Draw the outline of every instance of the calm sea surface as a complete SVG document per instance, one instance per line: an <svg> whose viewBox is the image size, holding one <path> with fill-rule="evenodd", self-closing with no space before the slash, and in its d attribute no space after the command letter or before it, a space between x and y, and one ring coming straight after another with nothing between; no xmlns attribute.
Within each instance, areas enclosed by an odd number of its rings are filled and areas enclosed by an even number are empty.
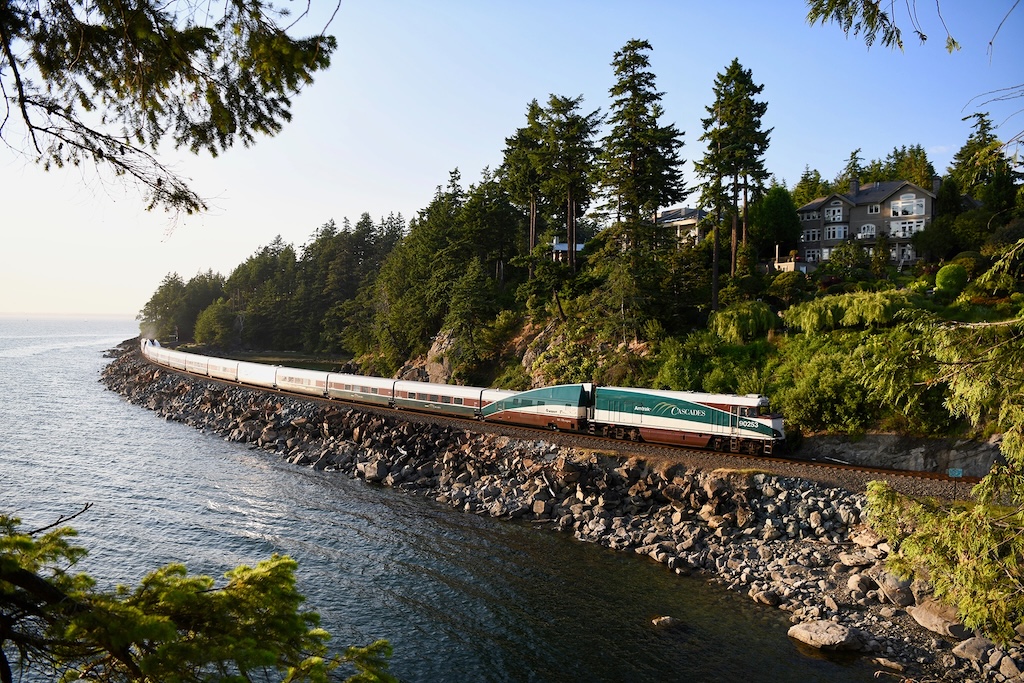
<svg viewBox="0 0 1024 683"><path fill-rule="evenodd" d="M429 500L284 463L277 458L159 418L105 390L98 380L105 350L138 333L133 320L0 317L0 510L20 516L28 526L43 526L92 502L93 508L73 522L89 552L83 566L105 586L134 583L160 564L182 561L194 572L220 577L238 563L254 564L276 552L298 559L300 587L340 646L388 638L396 649L391 669L405 681L743 681L869 681L871 672L859 663L843 664L806 656L787 637L788 613L758 607L747 598L695 579L681 578L645 558L611 551L563 535L458 512ZM685 625L669 631L654 630L649 621L658 615L673 615Z"/></svg>

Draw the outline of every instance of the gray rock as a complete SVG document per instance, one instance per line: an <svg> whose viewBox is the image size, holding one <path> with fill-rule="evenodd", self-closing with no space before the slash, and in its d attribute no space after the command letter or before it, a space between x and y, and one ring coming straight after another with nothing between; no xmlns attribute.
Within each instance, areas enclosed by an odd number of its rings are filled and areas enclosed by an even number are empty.
<svg viewBox="0 0 1024 683"><path fill-rule="evenodd" d="M751 592L751 598L755 601L759 603L774 607L779 605L781 601L779 594L773 590L767 590L763 591Z"/></svg>
<svg viewBox="0 0 1024 683"><path fill-rule="evenodd" d="M962 642L952 649L952 653L959 658L974 662L980 662L986 659L989 652L994 646L993 642L983 637L972 637Z"/></svg>
<svg viewBox="0 0 1024 683"><path fill-rule="evenodd" d="M919 625L933 632L959 639L967 638L970 634L958 620L955 609L932 598L928 598L916 606L907 607L907 611Z"/></svg>
<svg viewBox="0 0 1024 683"><path fill-rule="evenodd" d="M866 574L860 573L854 573L848 579L847 586L851 593L859 593L866 594L876 588L876 583L871 577Z"/></svg>
<svg viewBox="0 0 1024 683"><path fill-rule="evenodd" d="M680 620L671 616L660 616L652 619L652 624L659 628L669 628L678 626L682 624Z"/></svg>
<svg viewBox="0 0 1024 683"><path fill-rule="evenodd" d="M860 651L863 647L863 639L857 630L835 622L824 620L818 620L794 625L788 632L789 637L815 648L832 651Z"/></svg>
<svg viewBox="0 0 1024 683"><path fill-rule="evenodd" d="M881 536L873 529L869 527L863 527L855 533L851 534L850 539L853 543L865 548L873 548L886 539Z"/></svg>
<svg viewBox="0 0 1024 683"><path fill-rule="evenodd" d="M386 463L381 460L377 460L366 464L363 471L366 481L371 482L381 482L389 473Z"/></svg>
<svg viewBox="0 0 1024 683"><path fill-rule="evenodd" d="M892 603L901 607L905 607L914 604L915 599L911 587L911 581L902 579L882 568L869 572L878 587L879 591Z"/></svg>
<svg viewBox="0 0 1024 683"><path fill-rule="evenodd" d="M878 558L878 553L871 549L865 549L861 551L852 553L840 553L839 559L842 564L849 567L865 567L874 565Z"/></svg>

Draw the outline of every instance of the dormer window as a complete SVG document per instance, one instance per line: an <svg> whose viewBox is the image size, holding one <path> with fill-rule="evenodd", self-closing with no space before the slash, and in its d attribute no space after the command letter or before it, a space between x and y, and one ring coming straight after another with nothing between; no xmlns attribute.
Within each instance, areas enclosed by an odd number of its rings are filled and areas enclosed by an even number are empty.
<svg viewBox="0 0 1024 683"><path fill-rule="evenodd" d="M867 212L869 215L880 214L880 204L874 204L868 206Z"/></svg>
<svg viewBox="0 0 1024 683"><path fill-rule="evenodd" d="M837 207L827 207L824 212L826 222L838 222L843 220L843 208L840 202L833 202L841 205Z"/></svg>

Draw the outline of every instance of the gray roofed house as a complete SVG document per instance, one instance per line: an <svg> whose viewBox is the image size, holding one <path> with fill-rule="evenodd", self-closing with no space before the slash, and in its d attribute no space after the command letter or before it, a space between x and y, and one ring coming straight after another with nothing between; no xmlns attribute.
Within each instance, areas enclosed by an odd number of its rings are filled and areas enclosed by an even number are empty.
<svg viewBox="0 0 1024 683"><path fill-rule="evenodd" d="M678 240L689 239L695 244L705 237L707 230L700 224L708 215L706 211L698 208L680 207L681 208L668 209L658 212L656 219L656 224L674 228Z"/></svg>
<svg viewBox="0 0 1024 683"><path fill-rule="evenodd" d="M799 258L808 263L827 261L836 247L843 242L854 240L872 254L879 237L883 235L887 238L891 261L901 267L919 259L913 248L911 237L926 228L933 218L938 182L937 178L930 192L908 181L892 181L869 183L862 187L858 180L851 181L849 193L837 193L813 200L797 209L802 228Z"/></svg>

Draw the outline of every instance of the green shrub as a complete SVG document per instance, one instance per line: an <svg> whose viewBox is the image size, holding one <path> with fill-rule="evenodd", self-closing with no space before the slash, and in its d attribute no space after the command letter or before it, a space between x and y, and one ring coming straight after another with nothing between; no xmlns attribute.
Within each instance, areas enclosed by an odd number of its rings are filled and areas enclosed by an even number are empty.
<svg viewBox="0 0 1024 683"><path fill-rule="evenodd" d="M947 296L954 297L960 294L966 285L968 280L968 272L966 268L959 263L951 263L942 267L936 275L936 289Z"/></svg>

